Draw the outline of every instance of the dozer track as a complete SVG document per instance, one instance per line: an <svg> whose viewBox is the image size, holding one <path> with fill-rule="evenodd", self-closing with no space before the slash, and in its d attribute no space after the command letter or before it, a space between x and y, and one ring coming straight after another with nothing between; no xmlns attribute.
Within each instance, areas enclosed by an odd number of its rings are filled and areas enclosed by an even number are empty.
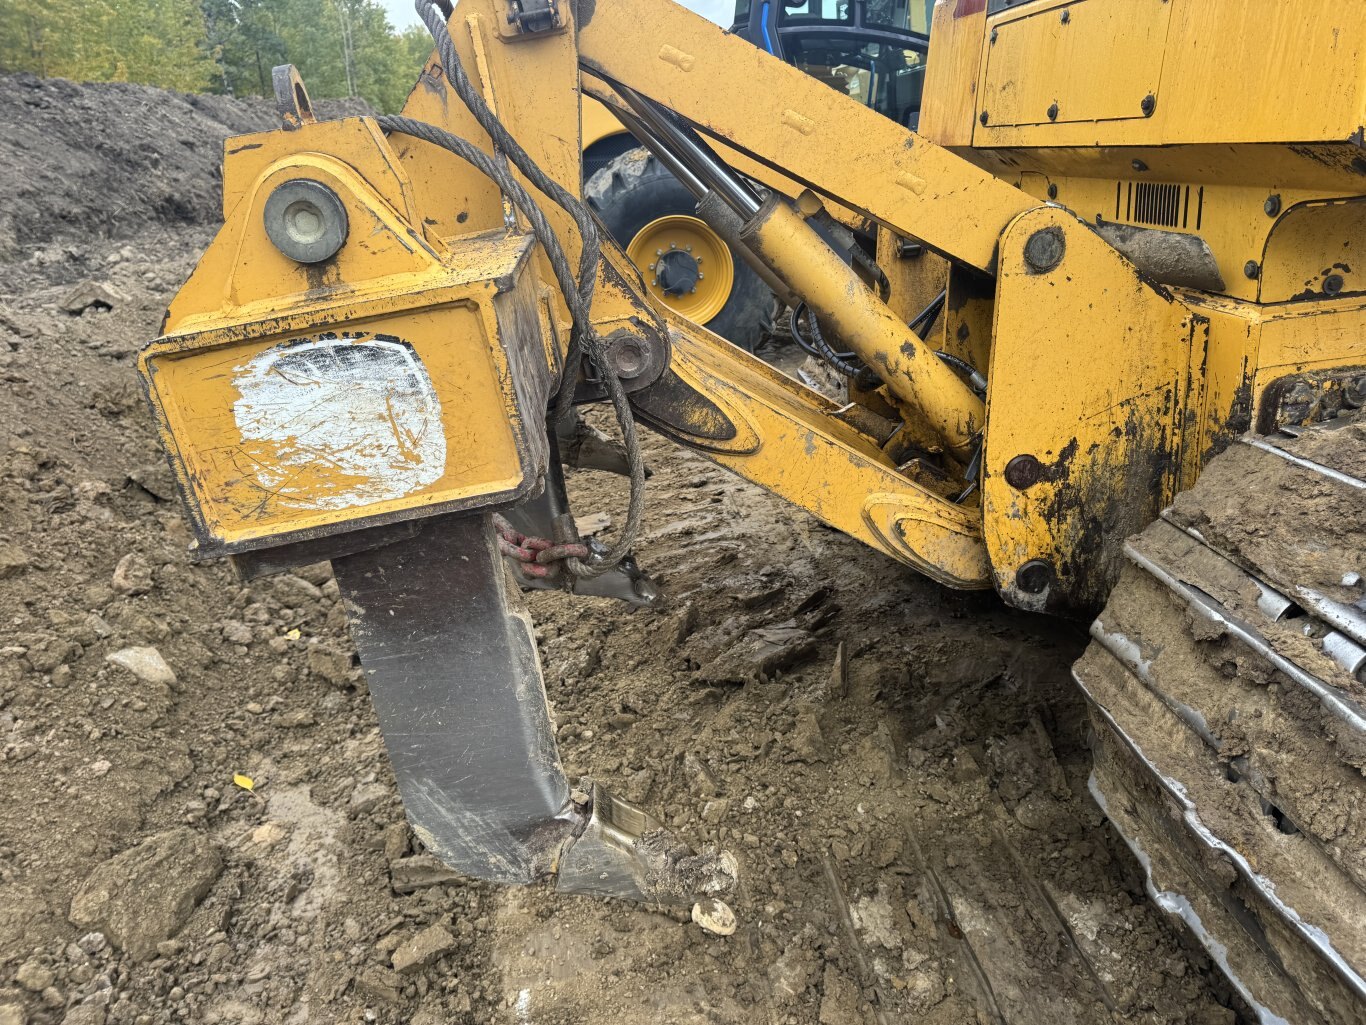
<svg viewBox="0 0 1366 1025"><path fill-rule="evenodd" d="M1129 565L1092 630L1093 641L1073 672L1090 701L1094 754L1091 791L1146 871L1150 896L1198 937L1262 1024L1337 1025L1366 1022L1366 600L1363 596L1366 525L1366 416L1267 437L1247 436L1212 461L1195 486L1125 548Z"/></svg>

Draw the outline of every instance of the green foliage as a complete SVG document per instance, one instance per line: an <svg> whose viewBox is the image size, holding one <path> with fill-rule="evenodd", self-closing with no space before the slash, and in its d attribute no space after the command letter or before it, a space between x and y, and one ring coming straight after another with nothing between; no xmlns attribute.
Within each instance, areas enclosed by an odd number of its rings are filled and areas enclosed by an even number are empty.
<svg viewBox="0 0 1366 1025"><path fill-rule="evenodd" d="M215 71L212 57L205 46L204 18L198 0L12 0L0 7L0 70L29 70L48 76L147 83L186 91L201 91L211 86Z"/></svg>
<svg viewBox="0 0 1366 1025"><path fill-rule="evenodd" d="M190 91L210 91L241 95L271 95L271 68L284 63L296 64L313 98L362 97L380 111L398 111L432 48L425 29L415 27L396 34L376 0L0 0L0 72L27 70L43 75L90 81L122 80Z"/></svg>

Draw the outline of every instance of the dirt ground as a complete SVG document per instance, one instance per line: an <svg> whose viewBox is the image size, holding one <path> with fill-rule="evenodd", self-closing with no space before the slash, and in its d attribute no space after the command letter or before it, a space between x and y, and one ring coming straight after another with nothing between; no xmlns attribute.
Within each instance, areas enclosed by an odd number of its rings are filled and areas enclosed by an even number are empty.
<svg viewBox="0 0 1366 1025"><path fill-rule="evenodd" d="M710 936L678 912L554 894L544 887L501 890L455 877L423 855L407 828L328 567L240 585L225 565L191 565L187 536L133 372L134 352L155 334L164 306L212 234L218 139L271 121L265 105L194 100L144 89L0 79L0 517L0 1025L307 1022L570 1023L1111 1023L1234 1025L1223 981L1145 899L1135 866L1088 796L1085 717L1068 668L1086 644L1082 627L1009 612L993 596L949 593L690 454L651 437L649 515L638 558L668 595L658 611L543 592L530 597L566 769L598 777L661 815L691 842L728 846L743 864L734 936ZM583 471L570 477L579 512L622 512L621 480Z"/></svg>

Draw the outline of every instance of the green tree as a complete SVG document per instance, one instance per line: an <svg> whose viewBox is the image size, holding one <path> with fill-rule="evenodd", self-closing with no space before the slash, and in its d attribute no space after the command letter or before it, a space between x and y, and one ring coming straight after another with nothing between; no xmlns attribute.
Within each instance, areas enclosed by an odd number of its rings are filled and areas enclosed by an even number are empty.
<svg viewBox="0 0 1366 1025"><path fill-rule="evenodd" d="M270 68L281 63L295 63L313 98L362 97L378 110L395 111L401 106L431 48L429 40L418 45L418 34L411 30L401 35L394 33L382 8L372 0L203 0L227 91L237 95L268 95L271 90Z"/></svg>
<svg viewBox="0 0 1366 1025"><path fill-rule="evenodd" d="M213 84L215 65L207 43L204 15L199 0L22 0L5 4L0 14L0 71L30 70L39 74L84 80L137 82L188 91L202 91Z"/></svg>
<svg viewBox="0 0 1366 1025"><path fill-rule="evenodd" d="M360 97L380 111L399 110L432 48L424 29L414 28L396 34L376 0L0 0L0 71L26 71L81 80L125 80L190 91L216 91L236 95L271 95L273 66L295 63L314 98Z"/></svg>

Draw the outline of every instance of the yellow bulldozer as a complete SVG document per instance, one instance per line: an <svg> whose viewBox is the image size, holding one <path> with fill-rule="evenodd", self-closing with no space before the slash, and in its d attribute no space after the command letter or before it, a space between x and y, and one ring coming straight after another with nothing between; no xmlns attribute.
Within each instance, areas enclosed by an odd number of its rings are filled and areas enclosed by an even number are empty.
<svg viewBox="0 0 1366 1025"><path fill-rule="evenodd" d="M568 781L559 760L530 625L507 581L648 603L654 595L630 552L643 516L642 424L951 589L991 589L1017 609L1093 618L1091 646L1073 671L1091 709L1094 797L1142 866L1150 896L1201 941L1260 1022L1366 1023L1366 544L1366 139L1366 6L1321 0L937 0L916 131L667 0L417 0L437 45L401 115L316 121L298 75L276 69L281 129L228 140L224 166L224 226L174 300L139 366L202 559L229 557L245 578L330 558L412 827L427 849L468 876L669 904L722 897L736 882L738 862L724 850L695 852L599 781ZM832 402L667 307L582 201L582 97L600 100L695 198L697 217L734 243L794 309L795 328L847 384L848 402ZM620 428L628 511L611 545L579 536L563 483L561 442L578 406L608 404ZM839 229L854 219L877 241L871 254Z"/></svg>

